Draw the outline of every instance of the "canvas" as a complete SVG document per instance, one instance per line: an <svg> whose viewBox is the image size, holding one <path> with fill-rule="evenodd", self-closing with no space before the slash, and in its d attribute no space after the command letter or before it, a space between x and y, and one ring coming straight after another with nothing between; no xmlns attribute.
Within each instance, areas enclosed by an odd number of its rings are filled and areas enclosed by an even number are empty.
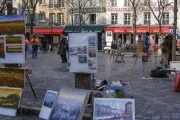
<svg viewBox="0 0 180 120"><path fill-rule="evenodd" d="M56 91L47 90L44 100L42 107L40 112L39 117L45 120L47 120L48 119L53 105L56 99L58 92Z"/></svg>
<svg viewBox="0 0 180 120"><path fill-rule="evenodd" d="M3 115L11 116L15 116L18 108L19 108L21 96L22 94L22 89L14 88L4 87L0 87L0 114Z"/></svg>
<svg viewBox="0 0 180 120"><path fill-rule="evenodd" d="M5 54L4 43L4 37L0 37L0 58L5 58Z"/></svg>
<svg viewBox="0 0 180 120"><path fill-rule="evenodd" d="M0 86L4 86L13 87L22 88L24 87L25 73L24 69L18 69L4 68L0 68Z"/></svg>
<svg viewBox="0 0 180 120"><path fill-rule="evenodd" d="M19 36L14 36L10 37L6 37L6 44L22 44L22 38Z"/></svg>
<svg viewBox="0 0 180 120"><path fill-rule="evenodd" d="M1 27L0 32L2 34L24 34L25 32L25 19L23 15L22 16L18 15L13 15L9 16L0 16L0 29Z"/></svg>
<svg viewBox="0 0 180 120"><path fill-rule="evenodd" d="M104 119L109 120L135 120L135 103L134 99L126 99L110 98L95 98L94 101L93 119L94 120L106 120Z"/></svg>
<svg viewBox="0 0 180 120"><path fill-rule="evenodd" d="M49 120L81 120L81 118L79 118L83 115L81 115L84 110L84 105L86 101L86 98L88 93L86 91L76 90L69 90L63 89L59 91L59 94L55 103L53 107L52 112L50 116Z"/></svg>

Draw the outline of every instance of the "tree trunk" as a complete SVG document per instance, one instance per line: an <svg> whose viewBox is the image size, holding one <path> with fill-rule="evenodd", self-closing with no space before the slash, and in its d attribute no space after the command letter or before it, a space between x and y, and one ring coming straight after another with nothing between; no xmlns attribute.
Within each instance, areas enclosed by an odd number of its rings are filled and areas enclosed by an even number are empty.
<svg viewBox="0 0 180 120"><path fill-rule="evenodd" d="M159 23L159 37L161 37L162 33L162 26L161 21L157 22ZM159 44L159 39L158 42Z"/></svg>
<svg viewBox="0 0 180 120"><path fill-rule="evenodd" d="M175 61L176 59L176 44L177 46L176 40L176 36L177 22L177 14L178 10L177 5L177 0L174 0L174 18L173 31L173 38L172 51L172 61Z"/></svg>
<svg viewBox="0 0 180 120"><path fill-rule="evenodd" d="M7 15L12 15L13 11L13 6L11 2L10 2L8 3L7 4Z"/></svg>
<svg viewBox="0 0 180 120"><path fill-rule="evenodd" d="M136 51L136 9L134 7L133 16L133 20L134 18L133 23L133 53L137 52Z"/></svg>

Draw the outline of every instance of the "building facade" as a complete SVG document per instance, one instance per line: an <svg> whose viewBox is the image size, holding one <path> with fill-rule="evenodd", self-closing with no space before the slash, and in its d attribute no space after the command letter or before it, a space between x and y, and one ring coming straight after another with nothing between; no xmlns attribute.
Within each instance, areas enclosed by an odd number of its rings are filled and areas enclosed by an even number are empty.
<svg viewBox="0 0 180 120"><path fill-rule="evenodd" d="M33 33L36 34L40 34L44 35L44 36L48 43L49 44L57 43L59 41L61 33L62 35L63 33L64 26L68 24L67 10L66 7L65 0L39 0L36 7L36 13L35 17ZM25 14L25 19L27 27L27 30L29 30L29 28L30 18L27 10L25 8L24 16ZM22 3L21 2L22 8L27 7ZM34 6L30 6L30 8L32 7Z"/></svg>
<svg viewBox="0 0 180 120"><path fill-rule="evenodd" d="M133 40L132 38L133 36L133 32L132 28L133 24L133 10L131 6L132 6L129 0L109 0L106 5L107 10L106 15L106 21L107 27L105 28L106 34L106 44L107 48L110 48L112 40L119 39L119 38L123 40L123 42L127 43L132 44ZM148 0L141 0L138 7L137 8L137 26L136 30L137 34L136 41L138 38L138 36L140 36L146 32L150 32L151 35L154 35L159 33L159 25L157 20L156 19L148 6ZM162 15L162 29L161 31L163 35L168 33L169 28L172 28L173 26L173 14L173 6L170 5L170 6L165 7L164 11ZM156 16L158 16L159 12L157 4L154 4L158 1L156 0L151 0L151 4L153 4L157 6L153 6L153 10ZM164 0L164 3L162 4L166 4L174 1L171 0Z"/></svg>

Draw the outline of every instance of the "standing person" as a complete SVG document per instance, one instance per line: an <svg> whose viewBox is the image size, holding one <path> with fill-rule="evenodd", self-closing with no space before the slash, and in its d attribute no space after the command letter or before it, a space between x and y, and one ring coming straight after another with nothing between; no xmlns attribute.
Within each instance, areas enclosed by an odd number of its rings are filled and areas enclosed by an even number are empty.
<svg viewBox="0 0 180 120"><path fill-rule="evenodd" d="M63 35L61 35L61 39L59 47L59 52L58 52L61 56L62 62L60 63L67 63L66 51L68 50L68 43L67 38Z"/></svg>
<svg viewBox="0 0 180 120"><path fill-rule="evenodd" d="M28 46L30 42L28 38L26 36L25 43L25 59L27 55Z"/></svg>
<svg viewBox="0 0 180 120"><path fill-rule="evenodd" d="M38 50L39 38L38 38L35 36L34 35L31 41L32 43L32 50L33 48L32 53L32 57L33 59L37 58Z"/></svg>
<svg viewBox="0 0 180 120"><path fill-rule="evenodd" d="M144 52L147 53L149 52L149 32L146 32L143 40L144 42Z"/></svg>
<svg viewBox="0 0 180 120"><path fill-rule="evenodd" d="M46 53L47 42L45 38L44 40L41 40L42 48L44 53Z"/></svg>

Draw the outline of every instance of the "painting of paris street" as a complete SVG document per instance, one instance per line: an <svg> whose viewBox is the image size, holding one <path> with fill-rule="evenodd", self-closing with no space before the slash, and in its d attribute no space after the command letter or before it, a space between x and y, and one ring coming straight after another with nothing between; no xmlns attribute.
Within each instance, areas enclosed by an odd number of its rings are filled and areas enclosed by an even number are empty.
<svg viewBox="0 0 180 120"><path fill-rule="evenodd" d="M84 91L72 90L68 90L62 89L64 90L60 90L59 94L52 110L52 112L50 116L49 120L79 120L79 117L82 111L82 109L84 105L86 98L87 94L88 93Z"/></svg>
<svg viewBox="0 0 180 120"><path fill-rule="evenodd" d="M94 103L94 107L93 120L135 120L135 104L134 99L124 99L108 98L95 98Z"/></svg>

